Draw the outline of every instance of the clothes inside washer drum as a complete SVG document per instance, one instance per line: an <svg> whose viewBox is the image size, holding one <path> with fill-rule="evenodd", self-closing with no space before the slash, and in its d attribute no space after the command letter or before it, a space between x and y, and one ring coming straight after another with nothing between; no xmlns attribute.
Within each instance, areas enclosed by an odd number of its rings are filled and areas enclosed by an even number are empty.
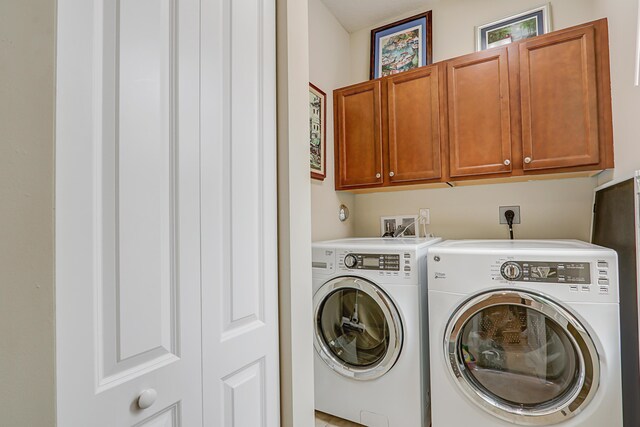
<svg viewBox="0 0 640 427"><path fill-rule="evenodd" d="M357 289L349 288L343 288L329 295L325 300L319 314L323 338L334 355L347 364L357 367L365 367L373 365L383 359L388 349L389 337L388 325L382 310L376 302L369 295Z"/></svg>
<svg viewBox="0 0 640 427"><path fill-rule="evenodd" d="M469 374L482 390L514 405L533 407L541 405L552 405L571 391L578 380L579 366L578 351L561 327L553 320L536 311L518 306L504 304L485 308L469 319L462 328L462 338L459 344L459 349Z"/></svg>

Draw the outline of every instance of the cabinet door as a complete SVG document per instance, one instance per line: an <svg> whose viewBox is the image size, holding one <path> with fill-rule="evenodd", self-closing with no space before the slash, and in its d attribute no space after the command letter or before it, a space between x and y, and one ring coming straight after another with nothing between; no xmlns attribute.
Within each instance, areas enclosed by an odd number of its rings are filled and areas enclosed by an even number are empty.
<svg viewBox="0 0 640 427"><path fill-rule="evenodd" d="M340 90L334 93L336 129L335 135L336 141L336 189L360 186L381 185L383 181L381 114L381 81L375 80Z"/></svg>
<svg viewBox="0 0 640 427"><path fill-rule="evenodd" d="M591 25L568 31L551 34L522 42L520 46L520 68L522 119L524 170L531 170L591 165L599 163L598 130L598 115L594 27Z"/></svg>
<svg viewBox="0 0 640 427"><path fill-rule="evenodd" d="M449 119L449 149L450 177L457 177L498 173L507 173L511 171L511 140L508 59L507 48L499 48L467 55L447 62L447 92Z"/></svg>
<svg viewBox="0 0 640 427"><path fill-rule="evenodd" d="M389 134L388 135L389 161L389 182L405 182L440 178L441 174L440 159L440 126L439 89L438 70L437 66L430 66L414 72L405 73L392 77L387 80Z"/></svg>

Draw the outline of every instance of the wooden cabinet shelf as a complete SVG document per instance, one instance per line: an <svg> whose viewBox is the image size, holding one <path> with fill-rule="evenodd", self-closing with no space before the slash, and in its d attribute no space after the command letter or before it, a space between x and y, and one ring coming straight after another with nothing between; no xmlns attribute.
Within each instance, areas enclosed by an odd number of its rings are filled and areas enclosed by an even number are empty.
<svg viewBox="0 0 640 427"><path fill-rule="evenodd" d="M613 167L613 149L607 20L603 19L496 48L474 53L403 73L363 83L334 91L336 190L382 189L408 185L523 177L572 172L597 171Z"/></svg>

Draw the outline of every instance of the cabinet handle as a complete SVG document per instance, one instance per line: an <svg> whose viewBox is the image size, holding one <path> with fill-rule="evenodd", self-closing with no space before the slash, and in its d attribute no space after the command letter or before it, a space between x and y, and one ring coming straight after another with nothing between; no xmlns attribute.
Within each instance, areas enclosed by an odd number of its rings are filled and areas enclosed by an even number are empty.
<svg viewBox="0 0 640 427"><path fill-rule="evenodd" d="M503 161L504 165L509 166L511 162L509 159L507 159Z"/></svg>
<svg viewBox="0 0 640 427"><path fill-rule="evenodd" d="M392 177L395 175L393 171L389 173L389 176Z"/></svg>
<svg viewBox="0 0 640 427"><path fill-rule="evenodd" d="M532 159L529 157L525 157L524 159L524 163L527 164L531 163Z"/></svg>
<svg viewBox="0 0 640 427"><path fill-rule="evenodd" d="M376 178L380 178L381 176L381 174L380 173L376 173L375 177L376 175Z"/></svg>

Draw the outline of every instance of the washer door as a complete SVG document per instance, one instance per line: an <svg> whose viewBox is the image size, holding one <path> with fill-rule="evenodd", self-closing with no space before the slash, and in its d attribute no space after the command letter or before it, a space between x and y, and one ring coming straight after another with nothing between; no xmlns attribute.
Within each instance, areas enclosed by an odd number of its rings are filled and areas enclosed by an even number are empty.
<svg viewBox="0 0 640 427"><path fill-rule="evenodd" d="M592 399L598 387L600 372L599 358L595 345L584 327L570 312L543 296L529 292L510 290L499 290L481 294L469 300L456 310L445 331L445 357L457 384L471 400L495 416L516 424L527 425L547 425L566 420L578 414Z"/></svg>
<svg viewBox="0 0 640 427"><path fill-rule="evenodd" d="M329 367L340 374L354 379L363 380L378 378L391 369L399 357L402 345L403 334L399 312L391 300L378 286L364 279L355 277L340 277L326 283L314 294L315 326L315 348L319 355Z"/></svg>

